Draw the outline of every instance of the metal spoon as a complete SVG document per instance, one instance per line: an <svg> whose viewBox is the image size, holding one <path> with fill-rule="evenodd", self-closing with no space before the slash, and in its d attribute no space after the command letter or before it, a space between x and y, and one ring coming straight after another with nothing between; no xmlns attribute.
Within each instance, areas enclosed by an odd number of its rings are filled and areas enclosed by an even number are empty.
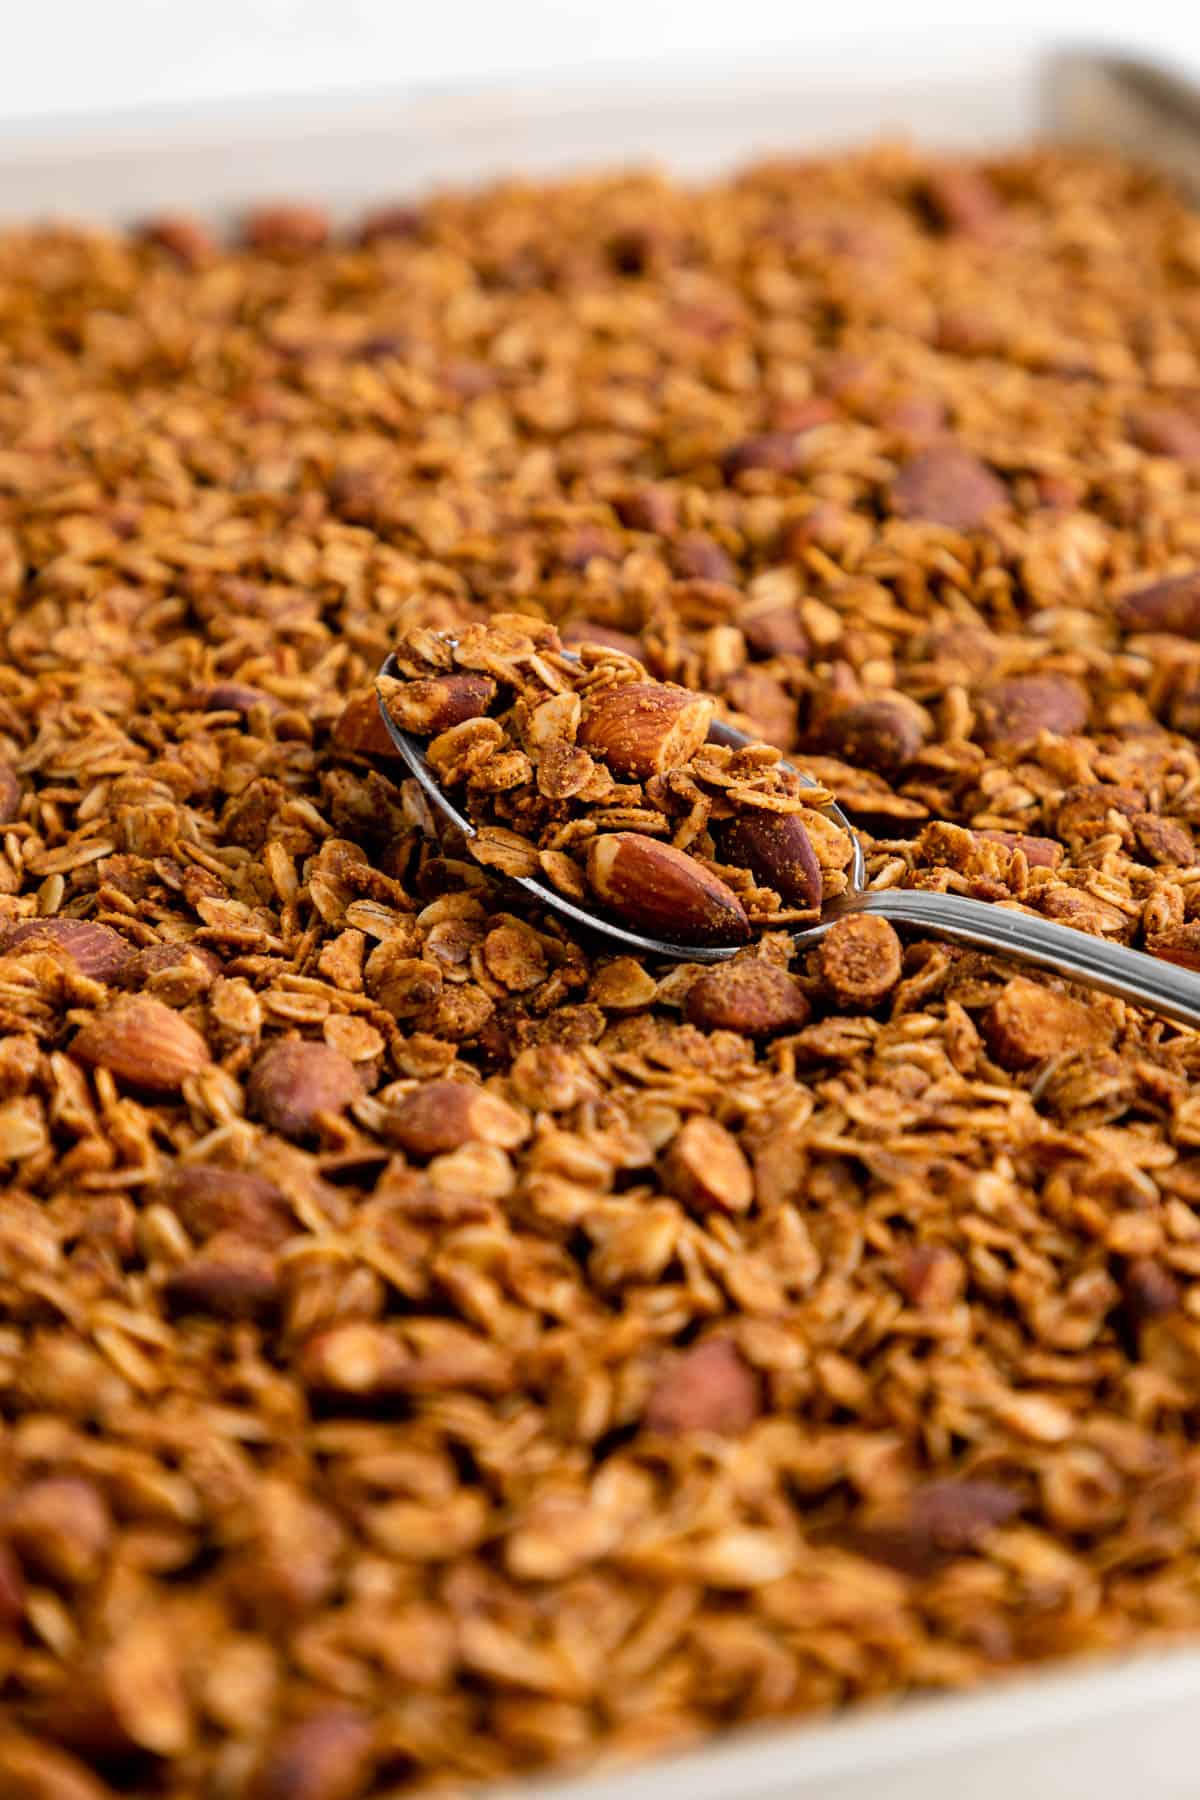
<svg viewBox="0 0 1200 1800"><path fill-rule="evenodd" d="M813 948L837 921L853 914L871 914L944 940L968 945L1070 978L1188 1026L1200 1027L1200 975L1134 950L1006 906L938 892L866 888L865 858L857 833L836 802L820 809L847 835L852 847L848 891L826 904L817 923L792 931L800 947ZM712 963L729 959L739 948L667 942L638 933L578 906L544 882L531 877L509 875L509 879L547 909L627 950L682 961ZM446 794L430 769L419 741L395 724L379 697L380 711L389 737L434 809L469 839L476 829ZM738 749L756 740L715 720L708 741ZM379 671L382 677L404 679L392 656ZM793 770L807 786L818 785L800 770Z"/></svg>

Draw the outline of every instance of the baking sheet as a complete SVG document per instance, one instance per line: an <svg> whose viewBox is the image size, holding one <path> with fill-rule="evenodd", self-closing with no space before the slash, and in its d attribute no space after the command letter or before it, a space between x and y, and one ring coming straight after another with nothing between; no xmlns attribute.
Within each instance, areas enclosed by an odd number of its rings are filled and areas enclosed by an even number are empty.
<svg viewBox="0 0 1200 1800"><path fill-rule="evenodd" d="M667 79L639 79L615 90L576 84L464 96L404 97L255 108L221 107L180 117L145 115L0 130L0 218L21 219L51 215L124 222L157 210L192 210L220 219L263 197L313 198L340 214L437 185L617 164L659 162L689 177L708 174L766 153L809 150L900 132L945 146L994 146L1030 134L1047 119L1047 67L1023 58L970 77L896 83L873 70L834 85L806 83L802 69L780 70L770 77L679 87ZM971 1696L918 1699L881 1711L857 1710L835 1720L732 1734L703 1749L631 1770L493 1791L543 1800L961 1800L1130 1800L1194 1800L1200 1793L1195 1723L1200 1695L1200 1650L1184 1650L1020 1678Z"/></svg>
<svg viewBox="0 0 1200 1800"><path fill-rule="evenodd" d="M632 79L616 90L575 80L555 86L511 87L465 96L383 96L310 105L218 106L178 116L161 112L0 130L0 218L23 219L45 215L130 220L158 210L192 210L220 219L237 213L251 198L307 198L329 205L336 215L419 192L427 187L523 173L542 175L598 165L661 162L690 177L709 174L764 153L815 149L900 132L939 144L973 146L1003 141L1032 131L1039 112L1038 64L1022 58L967 78L943 77L897 84L883 72L863 71L839 83L812 85L797 68L682 87L660 76Z"/></svg>

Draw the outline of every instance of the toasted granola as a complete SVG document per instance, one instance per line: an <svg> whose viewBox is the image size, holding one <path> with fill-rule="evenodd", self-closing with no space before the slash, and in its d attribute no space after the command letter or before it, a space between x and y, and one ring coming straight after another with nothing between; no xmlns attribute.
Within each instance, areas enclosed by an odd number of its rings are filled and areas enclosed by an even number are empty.
<svg viewBox="0 0 1200 1800"><path fill-rule="evenodd" d="M382 676L378 694L394 724L425 742L425 761L449 796L462 802L473 831L466 844L475 861L514 875L544 875L571 900L586 900L636 929L655 930L679 944L743 944L756 929L813 920L825 900L845 891L852 844L820 811L833 797L785 763L778 748L754 740L735 749L708 740L716 709L711 698L676 685L651 681L639 661L600 643L564 655L557 632L529 633L519 615L450 634L417 631L396 645L393 664L405 677Z"/></svg>
<svg viewBox="0 0 1200 1800"><path fill-rule="evenodd" d="M43 226L0 236L0 1791L27 1800L371 1800L658 1752L737 1725L975 1682L1051 1659L1170 1642L1200 1633L1200 1105L1195 1034L974 952L878 930L841 932L808 957L771 929L719 970L610 955L531 905L502 873L529 845L510 825L490 868L435 824L381 729L372 680L392 644L495 624L611 668L703 694L834 792L865 837L869 880L966 892L1200 964L1200 410L1200 223L1157 181L1114 159L1037 149L970 165L892 147L761 167L694 191L639 173L455 194L379 211L344 239L314 207L261 208L237 248L181 217L131 235ZM549 759L569 785L577 743ZM579 868L571 838L546 873Z"/></svg>

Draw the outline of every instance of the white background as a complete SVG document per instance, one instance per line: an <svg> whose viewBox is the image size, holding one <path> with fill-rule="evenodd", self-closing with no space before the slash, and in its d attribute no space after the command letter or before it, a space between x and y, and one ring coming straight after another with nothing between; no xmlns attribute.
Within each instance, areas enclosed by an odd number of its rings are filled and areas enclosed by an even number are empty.
<svg viewBox="0 0 1200 1800"><path fill-rule="evenodd" d="M214 100L494 82L515 75L633 74L639 67L684 74L718 66L793 65L811 70L854 67L947 69L1046 43L1089 38L1171 55L1200 71L1200 11L1193 0L1016 0L980 11L976 0L0 0L5 42L0 62L0 124L165 105L176 111Z"/></svg>

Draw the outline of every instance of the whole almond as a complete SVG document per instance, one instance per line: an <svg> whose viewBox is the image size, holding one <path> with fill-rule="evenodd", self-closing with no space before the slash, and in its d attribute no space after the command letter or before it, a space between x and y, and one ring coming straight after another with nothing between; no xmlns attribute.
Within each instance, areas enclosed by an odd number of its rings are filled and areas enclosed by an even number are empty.
<svg viewBox="0 0 1200 1800"><path fill-rule="evenodd" d="M473 1141L506 1149L517 1147L530 1133L527 1118L499 1096L472 1084L448 1079L426 1083L407 1094L387 1116L386 1133L410 1155L422 1160L449 1153Z"/></svg>
<svg viewBox="0 0 1200 1800"><path fill-rule="evenodd" d="M886 919L858 913L834 922L819 946L818 962L822 976L841 1004L869 1008L879 1004L898 983L901 972L902 954L900 941L894 929Z"/></svg>
<svg viewBox="0 0 1200 1800"><path fill-rule="evenodd" d="M197 693L195 703L206 711L234 711L247 717L257 708L265 708L270 716L284 710L280 701L260 688L239 682L228 681L211 684Z"/></svg>
<svg viewBox="0 0 1200 1800"><path fill-rule="evenodd" d="M1031 741L1044 729L1062 737L1078 732L1086 726L1090 709L1089 698L1084 688L1070 676L1050 673L1011 677L997 682L982 690L977 697L978 737L987 746L1006 744L1015 746Z"/></svg>
<svg viewBox="0 0 1200 1800"><path fill-rule="evenodd" d="M738 574L737 567L732 558L718 542L704 532L695 531L683 534L671 547L670 560L675 574L682 579L695 579L730 584L736 583Z"/></svg>
<svg viewBox="0 0 1200 1800"><path fill-rule="evenodd" d="M269 1044L259 1054L247 1081L247 1099L251 1113L284 1136L303 1139L316 1133L322 1115L340 1113L364 1091L353 1063L342 1053L323 1043L296 1039L282 1039Z"/></svg>
<svg viewBox="0 0 1200 1800"><path fill-rule="evenodd" d="M904 465L892 486L890 498L891 510L902 517L940 524L957 531L970 531L978 526L992 513L1009 503L1008 491L1003 482L980 459L962 447L949 443L924 449Z"/></svg>
<svg viewBox="0 0 1200 1800"><path fill-rule="evenodd" d="M1146 949L1154 956L1188 969L1200 970L1200 920L1192 920L1147 936Z"/></svg>
<svg viewBox="0 0 1200 1800"><path fill-rule="evenodd" d="M613 650L638 660L643 659L644 653L640 638L632 634L607 625L582 618L574 618L564 621L562 628L563 644L574 649L584 645L594 645Z"/></svg>
<svg viewBox="0 0 1200 1800"><path fill-rule="evenodd" d="M1023 853L1030 868L1057 868L1063 859L1064 847L1054 839L1003 830L984 829L977 832L978 838L998 843L1014 852L1019 850Z"/></svg>
<svg viewBox="0 0 1200 1800"><path fill-rule="evenodd" d="M650 1390L642 1420L648 1430L670 1436L699 1431L728 1436L740 1435L761 1415L763 1400L760 1381L728 1338L710 1338L671 1358Z"/></svg>
<svg viewBox="0 0 1200 1800"><path fill-rule="evenodd" d="M678 518L678 501L670 488L649 484L619 497L614 501L614 509L620 521L628 529L668 536L675 528Z"/></svg>
<svg viewBox="0 0 1200 1800"><path fill-rule="evenodd" d="M807 1023L812 1009L796 977L774 964L757 958L747 958L718 965L699 976L686 993L685 1014L688 1022L706 1030L727 1030L749 1037L766 1037L787 1031L798 1031Z"/></svg>
<svg viewBox="0 0 1200 1800"><path fill-rule="evenodd" d="M488 676L475 673L459 673L389 685L384 691L384 701L390 716L400 728L420 736L434 736L466 721L485 715L496 694L496 683Z"/></svg>
<svg viewBox="0 0 1200 1800"><path fill-rule="evenodd" d="M398 753L390 737L380 711L378 698L374 690L351 697L333 727L332 741L335 748L345 753L396 758Z"/></svg>
<svg viewBox="0 0 1200 1800"><path fill-rule="evenodd" d="M758 881L778 892L786 907L819 907L823 891L822 876L813 847L802 821L796 815L746 811L724 824L719 831L720 857L729 864L748 868Z"/></svg>
<svg viewBox="0 0 1200 1800"><path fill-rule="evenodd" d="M367 1717L347 1706L327 1704L300 1721L287 1725L273 1738L247 1790L248 1800L357 1800L369 1783L373 1756L374 1732Z"/></svg>
<svg viewBox="0 0 1200 1800"><path fill-rule="evenodd" d="M1118 601L1116 611L1118 624L1127 632L1164 632L1188 638L1200 637L1200 568L1159 581L1126 594Z"/></svg>
<svg viewBox="0 0 1200 1800"><path fill-rule="evenodd" d="M135 955L131 945L114 930L98 922L61 917L25 920L0 933L0 954L30 953L43 949L64 951L70 956L81 973L96 981L109 982L120 977Z"/></svg>
<svg viewBox="0 0 1200 1800"><path fill-rule="evenodd" d="M878 699L850 706L835 712L822 722L817 735L817 747L856 767L863 767L885 775L895 774L916 756L925 741L925 730L916 711L897 700Z"/></svg>
<svg viewBox="0 0 1200 1800"><path fill-rule="evenodd" d="M275 1310L281 1293L275 1256L258 1244L248 1243L232 1232L218 1234L202 1251L169 1271L164 1290L168 1304L176 1313L198 1313L226 1319L260 1318Z"/></svg>
<svg viewBox="0 0 1200 1800"><path fill-rule="evenodd" d="M800 621L796 607L791 603L775 599L749 601L738 610L735 621L753 655L764 658L787 655L806 656L810 648L808 638Z"/></svg>
<svg viewBox="0 0 1200 1800"><path fill-rule="evenodd" d="M188 1077L198 1073L212 1062L208 1047L200 1033L177 1013L159 1001L145 996L126 996L113 1002L78 1031L71 1048L82 1061L105 1069L128 1086L151 1092L176 1092Z"/></svg>
<svg viewBox="0 0 1200 1800"><path fill-rule="evenodd" d="M320 249L328 239L330 231L329 215L320 206L304 203L277 202L258 206L245 216L242 227L245 240L251 249L271 254L298 255Z"/></svg>
<svg viewBox="0 0 1200 1800"><path fill-rule="evenodd" d="M678 1131L661 1162L661 1177L665 1190L693 1209L739 1213L748 1210L754 1196L754 1177L748 1160L734 1136L715 1120L699 1114L688 1119Z"/></svg>
<svg viewBox="0 0 1200 1800"><path fill-rule="evenodd" d="M1200 463L1200 417L1172 407L1151 407L1134 412L1129 421L1129 435L1133 443L1148 454L1173 458L1184 463Z"/></svg>
<svg viewBox="0 0 1200 1800"><path fill-rule="evenodd" d="M161 214L145 221L138 227L137 236L141 242L167 252L188 270L199 269L214 260L218 252L218 246L210 231L197 219L185 213Z"/></svg>
<svg viewBox="0 0 1200 1800"><path fill-rule="evenodd" d="M0 757L0 825L9 823L16 819L19 810L21 798L21 785L17 773L4 759Z"/></svg>
<svg viewBox="0 0 1200 1800"><path fill-rule="evenodd" d="M578 744L603 760L613 774L623 779L642 780L686 764L706 740L714 709L711 699L673 685L639 682L605 689L588 701L578 733Z"/></svg>
<svg viewBox="0 0 1200 1800"><path fill-rule="evenodd" d="M735 945L749 941L750 925L740 901L728 886L691 857L672 846L637 833L605 834L592 840L588 850L587 870L589 883L606 910L636 930L680 944Z"/></svg>
<svg viewBox="0 0 1200 1800"><path fill-rule="evenodd" d="M202 1243L220 1233L232 1233L249 1243L276 1249L298 1229L283 1194L270 1180L251 1171L206 1164L177 1164L149 1191L148 1199L172 1209L192 1238Z"/></svg>

